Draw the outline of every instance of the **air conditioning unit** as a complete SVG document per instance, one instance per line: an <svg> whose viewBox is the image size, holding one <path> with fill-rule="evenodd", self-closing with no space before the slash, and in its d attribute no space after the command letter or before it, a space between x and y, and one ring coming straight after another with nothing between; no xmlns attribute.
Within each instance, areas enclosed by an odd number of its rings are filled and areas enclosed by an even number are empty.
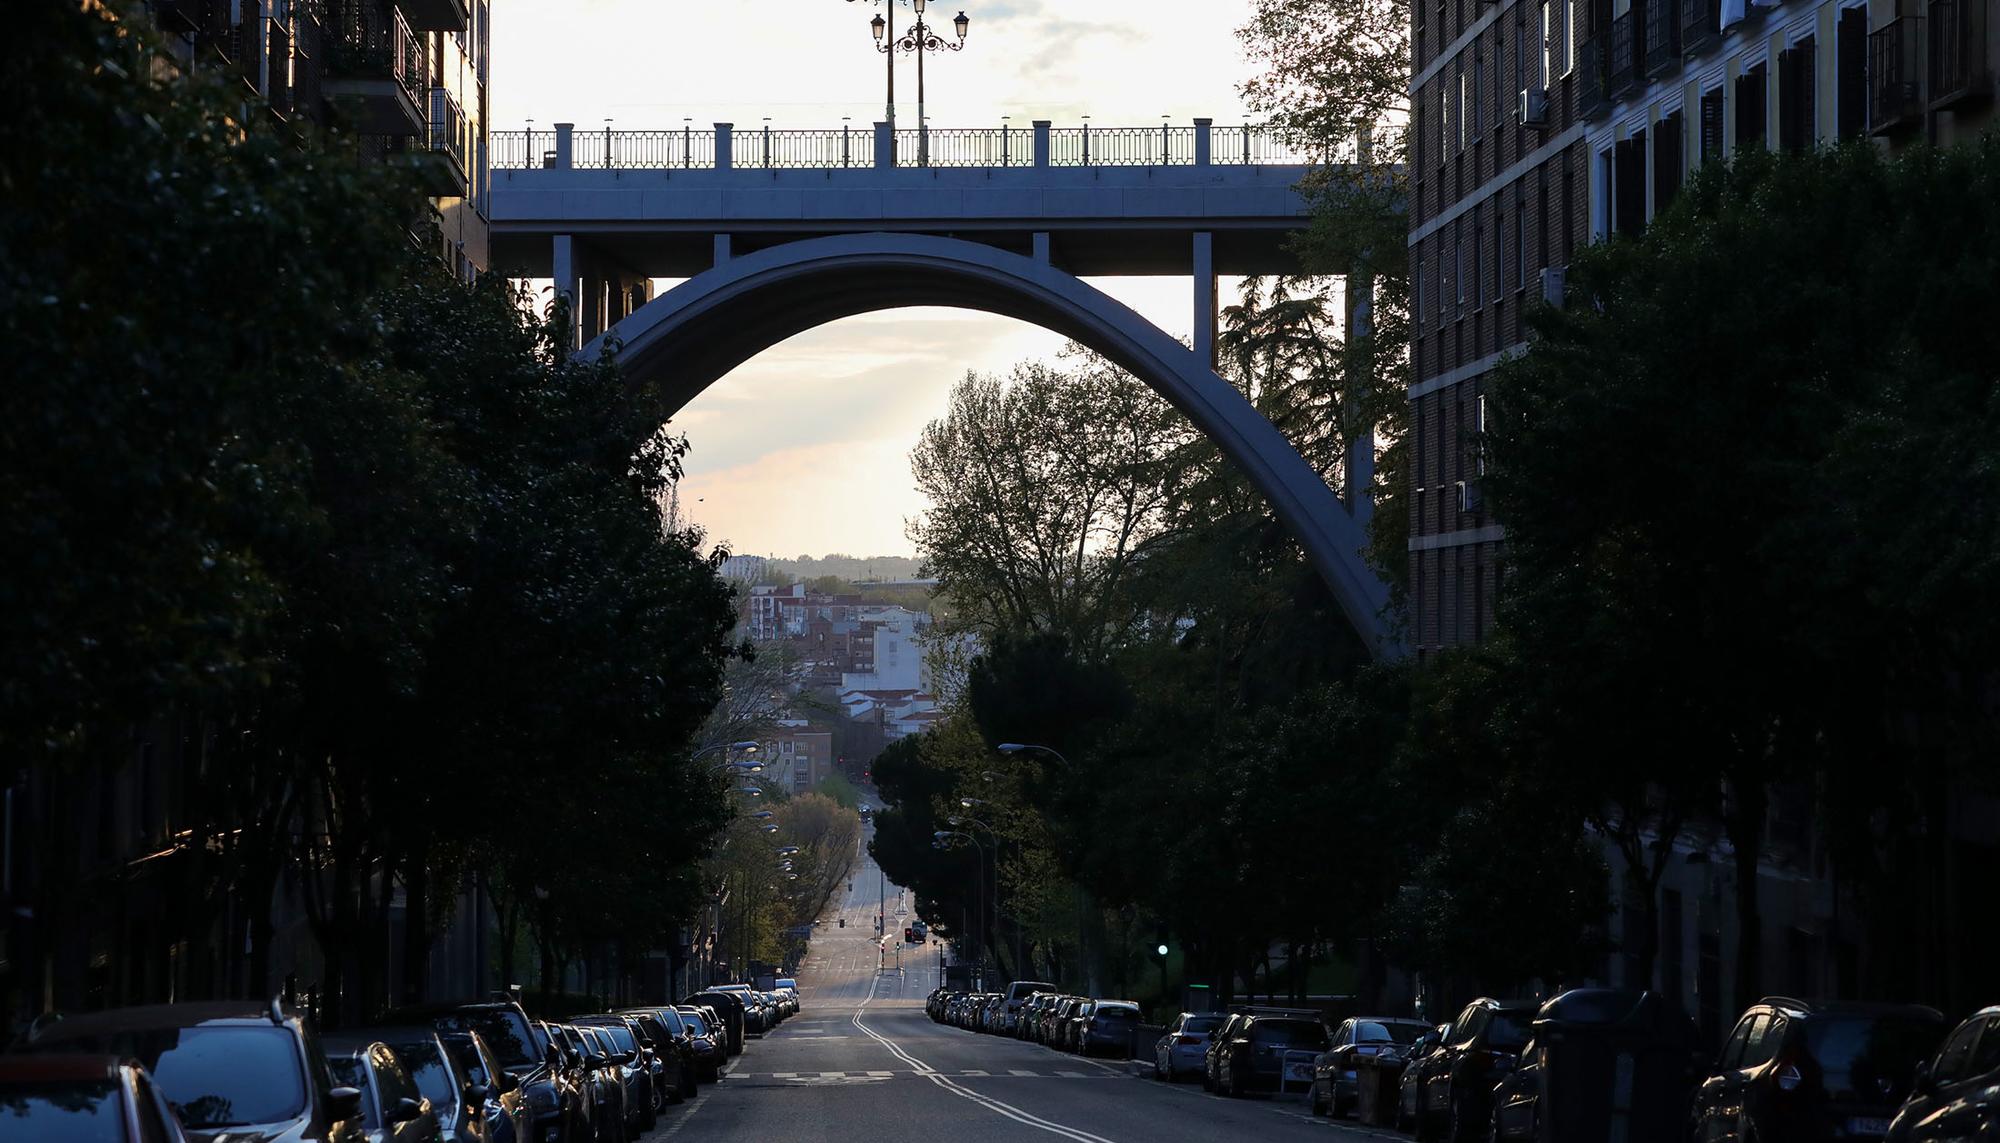
<svg viewBox="0 0 2000 1143"><path fill-rule="evenodd" d="M1565 281L1566 267L1545 267L1540 272L1541 295L1545 303L1557 308L1562 308L1564 304Z"/></svg>
<svg viewBox="0 0 2000 1143"><path fill-rule="evenodd" d="M1483 502L1481 488L1477 482L1459 481L1457 487L1459 505L1458 510L1462 513L1476 513L1481 511Z"/></svg>
<svg viewBox="0 0 2000 1143"><path fill-rule="evenodd" d="M1548 116L1548 101L1546 89L1539 87L1523 88L1519 93L1518 112L1518 122L1525 127L1546 127Z"/></svg>

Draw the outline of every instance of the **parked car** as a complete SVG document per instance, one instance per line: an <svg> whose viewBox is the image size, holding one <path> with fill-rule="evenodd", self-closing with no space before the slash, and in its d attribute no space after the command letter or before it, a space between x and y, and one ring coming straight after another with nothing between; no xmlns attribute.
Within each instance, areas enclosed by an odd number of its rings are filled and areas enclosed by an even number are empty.
<svg viewBox="0 0 2000 1143"><path fill-rule="evenodd" d="M636 1111L635 1075L642 1070L629 1061L605 1029L569 1024L568 1029L580 1042L585 1059L585 1066L598 1079L594 1091L598 1143L621 1143L628 1138Z"/></svg>
<svg viewBox="0 0 2000 1143"><path fill-rule="evenodd" d="M1229 1096L1240 1097L1251 1091L1277 1090L1287 1082L1297 1081L1302 1088L1312 1082L1311 1062L1293 1063L1288 1058L1290 1052L1301 1051L1319 1054L1328 1048L1328 1032L1324 1023L1313 1017L1251 1015L1228 1040L1217 1039L1217 1089Z"/></svg>
<svg viewBox="0 0 2000 1143"><path fill-rule="evenodd" d="M534 1125L534 1114L520 1085L504 1068L476 1032L439 1032L441 1042L471 1082L467 1095L468 1106L482 1106L480 1114L488 1143L540 1143L539 1134Z"/></svg>
<svg viewBox="0 0 2000 1143"><path fill-rule="evenodd" d="M678 1012L671 1008L628 1009L624 1014L631 1016L661 1065L660 1074L667 1102L677 1103L694 1097L698 1089L699 1071L690 1033Z"/></svg>
<svg viewBox="0 0 2000 1143"><path fill-rule="evenodd" d="M1218 1090L1221 1052L1225 1044L1237 1035L1249 1018L1249 1012L1240 1010L1229 1014L1211 1037L1205 1049L1202 1082L1203 1090L1212 1091Z"/></svg>
<svg viewBox="0 0 2000 1143"><path fill-rule="evenodd" d="M1006 1031L1017 1035L1022 1011L1037 993L1055 993L1056 985L1046 982L1023 980L1017 980L1009 983L1004 993L1003 1007L1007 1015Z"/></svg>
<svg viewBox="0 0 2000 1143"><path fill-rule="evenodd" d="M1331 1034L1329 1049L1314 1061L1314 1078L1309 1100L1312 1113L1340 1118L1345 1116L1356 1098L1357 1076L1355 1062L1358 1057L1372 1056L1385 1045L1412 1045L1429 1027L1418 1020L1373 1016L1345 1019Z"/></svg>
<svg viewBox="0 0 2000 1143"><path fill-rule="evenodd" d="M1068 1015L1056 1030L1056 1041L1054 1045L1059 1050L1067 1052L1077 1052L1083 1027L1088 1023L1095 1009L1096 1000L1085 998L1077 1002L1069 1011Z"/></svg>
<svg viewBox="0 0 2000 1143"><path fill-rule="evenodd" d="M1065 1029L1078 1008L1086 1002L1085 998L1074 996L1063 996L1054 1007L1044 1014L1042 1027L1038 1035L1038 1041L1046 1046L1059 1049L1063 1043Z"/></svg>
<svg viewBox="0 0 2000 1143"><path fill-rule="evenodd" d="M395 1052L368 1031L330 1034L321 1043L334 1083L360 1092L364 1128L360 1137L371 1143L437 1143L443 1136L435 1111Z"/></svg>
<svg viewBox="0 0 2000 1143"><path fill-rule="evenodd" d="M438 1032L428 1024L408 1027L368 1029L366 1034L387 1045L408 1072L436 1117L442 1139L457 1143L486 1143L488 1135L484 1129L483 1098L477 1107L470 1104L467 1093L473 1082L459 1064L445 1049Z"/></svg>
<svg viewBox="0 0 2000 1143"><path fill-rule="evenodd" d="M1016 1009L1011 1031L1015 1038L1026 1041L1034 1040L1034 1030L1044 1009L1055 1000L1056 994L1051 990L1032 992Z"/></svg>
<svg viewBox="0 0 2000 1143"><path fill-rule="evenodd" d="M1947 1038L1935 1059L1919 1067L1915 1080L1915 1089L1893 1120L1886 1136L1890 1143L1944 1143L1949 1140L2000 1140L2000 1006L1984 1008L1960 1024Z"/></svg>
<svg viewBox="0 0 2000 1143"><path fill-rule="evenodd" d="M719 1042L720 1035L712 1013L692 1006L675 1008L688 1032L690 1045L700 1082L715 1083L720 1079L722 1065L725 1061L725 1053Z"/></svg>
<svg viewBox="0 0 2000 1143"><path fill-rule="evenodd" d="M1416 1132L1421 1139L1443 1138L1456 1143L1463 1143L1488 1130L1494 1086L1516 1065L1518 1052L1526 1045L1538 1003L1531 1001L1505 1001L1480 997L1466 1006L1454 1022L1454 1033L1438 1050L1439 1060L1424 1076Z"/></svg>
<svg viewBox="0 0 2000 1143"><path fill-rule="evenodd" d="M561 1091L565 1093L569 1109L562 1121L542 1127L546 1136L567 1143L573 1140L585 1143L598 1138L599 1128L596 1116L597 1098L595 1082L580 1044L559 1025L540 1021L534 1026L550 1060L550 1068Z"/></svg>
<svg viewBox="0 0 2000 1143"><path fill-rule="evenodd" d="M1174 1083L1187 1074L1201 1071L1204 1066L1204 1055L1216 1029L1225 1021L1221 1015L1185 1013L1179 1014L1154 1045L1154 1077Z"/></svg>
<svg viewBox="0 0 2000 1143"><path fill-rule="evenodd" d="M1423 1093L1430 1078L1444 1063L1443 1043L1451 1039L1455 1029L1452 1024L1444 1022L1422 1036L1410 1048L1398 1081L1397 1104L1392 1124L1397 1130L1414 1133L1421 1120Z"/></svg>
<svg viewBox="0 0 2000 1143"><path fill-rule="evenodd" d="M1114 1054L1122 1058L1131 1056L1133 1035L1141 1022L1141 1012L1134 1002L1116 1000L1097 1000L1088 1019L1078 1030L1076 1048L1082 1055Z"/></svg>
<svg viewBox="0 0 2000 1143"><path fill-rule="evenodd" d="M650 1129L657 1123L660 1100L655 1083L652 1058L641 1043L636 1032L624 1017L604 1016L582 1018L578 1023L600 1042L607 1045L607 1054L619 1077L623 1090L624 1119L628 1132L642 1132Z"/></svg>
<svg viewBox="0 0 2000 1143"><path fill-rule="evenodd" d="M718 1030L723 1035L719 1045L730 1058L743 1051L745 1032L745 1008L742 998L733 992L711 989L686 996L680 1003L684 1004L705 1005L713 1009L721 1022Z"/></svg>
<svg viewBox="0 0 2000 1143"><path fill-rule="evenodd" d="M1885 1137L1901 1103L1913 1091L1919 1064L1933 1056L1949 1027L1938 1011L1922 1006L1846 1003L1816 1003L1770 996L1746 1011L1727 1040L1711 1074L1699 1087L1693 1101L1693 1138L1701 1143L1755 1140L1759 1143L1789 1143L1794 1140L1879 1139Z"/></svg>
<svg viewBox="0 0 2000 1143"><path fill-rule="evenodd" d="M1567 1143L1621 1136L1629 1143L1686 1143L1682 1111L1687 1107L1696 1070L1694 1045L1697 1034L1692 1021L1653 991L1588 987L1568 990L1542 1004L1530 1024L1530 1038L1519 1052L1516 1064L1492 1089L1490 1128L1479 1137L1528 1143Z"/></svg>
<svg viewBox="0 0 2000 1143"><path fill-rule="evenodd" d="M250 1137L271 1143L333 1143L357 1136L361 1128L362 1092L333 1083L317 1037L303 1014L274 1000L263 1006L252 1002L189 1003L113 1009L56 1020L31 1033L23 1048L33 1053L81 1053L130 1060L144 1068L193 1140Z"/></svg>
<svg viewBox="0 0 2000 1143"><path fill-rule="evenodd" d="M384 1022L398 1025L427 1023L444 1034L475 1033L518 1088L535 1121L536 1134L547 1140L588 1139L590 1123L575 1069L554 1056L555 1047L543 1028L530 1019L517 1001L504 999L403 1008L384 1015Z"/></svg>
<svg viewBox="0 0 2000 1143"><path fill-rule="evenodd" d="M178 1118L143 1067L115 1056L75 1055L19 1055L0 1057L0 1134L11 1138L102 1141L106 1143L186 1143Z"/></svg>

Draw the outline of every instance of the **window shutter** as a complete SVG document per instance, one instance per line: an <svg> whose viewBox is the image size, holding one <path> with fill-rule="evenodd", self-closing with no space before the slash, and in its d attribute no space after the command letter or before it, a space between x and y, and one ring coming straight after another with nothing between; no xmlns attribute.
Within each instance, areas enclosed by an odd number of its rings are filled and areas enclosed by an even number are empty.
<svg viewBox="0 0 2000 1143"><path fill-rule="evenodd" d="M1813 149L1817 140L1816 73L1817 46L1814 37L1805 37L1794 47L1796 82L1797 121L1794 128L1797 136L1797 146L1803 149Z"/></svg>
<svg viewBox="0 0 2000 1143"><path fill-rule="evenodd" d="M1699 106L1700 156L1704 163L1722 155L1724 143L1724 101L1721 89L1715 89L1703 95Z"/></svg>

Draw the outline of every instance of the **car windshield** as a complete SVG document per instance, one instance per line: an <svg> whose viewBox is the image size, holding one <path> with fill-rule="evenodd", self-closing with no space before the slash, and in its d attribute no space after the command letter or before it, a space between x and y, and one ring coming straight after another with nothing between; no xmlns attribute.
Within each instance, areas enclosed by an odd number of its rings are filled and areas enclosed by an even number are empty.
<svg viewBox="0 0 2000 1143"><path fill-rule="evenodd" d="M1356 1025L1356 1041L1364 1043L1392 1042L1405 1045L1413 1043L1428 1030L1421 1024L1386 1024L1364 1020Z"/></svg>
<svg viewBox="0 0 2000 1143"><path fill-rule="evenodd" d="M1531 1013L1500 1010L1494 1012L1487 1031L1488 1043L1493 1047L1518 1049L1526 1044L1531 1033L1529 1026L1532 1017Z"/></svg>
<svg viewBox="0 0 2000 1143"><path fill-rule="evenodd" d="M0 1137L30 1139L47 1143L124 1143L125 1135L121 1103L116 1086L108 1081L16 1083L0 1085Z"/></svg>
<svg viewBox="0 0 2000 1143"><path fill-rule="evenodd" d="M1136 1020L1138 1016L1137 1010L1129 1007L1105 1005L1096 1009L1095 1015L1100 1019L1113 1019Z"/></svg>
<svg viewBox="0 0 2000 1143"><path fill-rule="evenodd" d="M1324 1048L1328 1045L1325 1027L1317 1022L1301 1020L1265 1020L1254 1023L1251 1029L1251 1039L1261 1044L1282 1045L1302 1048L1315 1047Z"/></svg>
<svg viewBox="0 0 2000 1143"><path fill-rule="evenodd" d="M637 1049L637 1045L629 1028L622 1025L601 1025L593 1028L599 1035L609 1039L615 1046L617 1053L629 1053Z"/></svg>
<svg viewBox="0 0 2000 1143"><path fill-rule="evenodd" d="M1807 1051L1823 1070L1823 1085L1833 1100L1878 1104L1885 1107L1896 1107L1909 1092L1916 1063L1933 1055L1946 1030L1941 1022L1902 1016L1882 1017L1834 1017L1806 1021Z"/></svg>
<svg viewBox="0 0 2000 1143"><path fill-rule="evenodd" d="M433 1037L420 1040L404 1039L388 1041L425 1097L442 1111L456 1105L459 1099L459 1088L449 1064L443 1057L437 1040Z"/></svg>
<svg viewBox="0 0 2000 1143"><path fill-rule="evenodd" d="M187 1127L202 1129L279 1122L296 1118L306 1111L307 1091L301 1057L293 1034L282 1028L260 1025L130 1030L61 1043L62 1047L137 1059L151 1072L159 1089Z"/></svg>
<svg viewBox="0 0 2000 1143"><path fill-rule="evenodd" d="M491 1081L486 1072L483 1059L470 1038L446 1038L446 1046L453 1059L473 1084L489 1084Z"/></svg>
<svg viewBox="0 0 2000 1143"><path fill-rule="evenodd" d="M471 1031L479 1034L501 1067L510 1069L533 1066L540 1063L540 1053L535 1050L535 1040L525 1020L518 1011L509 1007L470 1010L451 1013L435 1021L440 1028L455 1031Z"/></svg>
<svg viewBox="0 0 2000 1143"><path fill-rule="evenodd" d="M1182 1027L1182 1031L1189 1034L1212 1033L1222 1024L1222 1018L1213 1016L1195 1016L1189 1018Z"/></svg>

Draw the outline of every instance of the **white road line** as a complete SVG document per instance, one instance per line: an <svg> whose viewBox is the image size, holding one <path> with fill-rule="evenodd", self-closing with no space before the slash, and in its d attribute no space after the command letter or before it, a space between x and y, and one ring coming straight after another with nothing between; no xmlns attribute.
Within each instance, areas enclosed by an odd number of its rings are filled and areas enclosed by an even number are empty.
<svg viewBox="0 0 2000 1143"><path fill-rule="evenodd" d="M1008 1074L1015 1077L1035 1077L1040 1074L1031 1070L1011 1069Z"/></svg>
<svg viewBox="0 0 2000 1143"><path fill-rule="evenodd" d="M862 1022L862 1015L868 1004L876 998L876 986L879 981L871 981L868 994L856 1009L853 1019L854 1026L883 1046L893 1055L914 1067L918 1074L940 1088L1012 1120L1079 1143L1114 1143L1104 1137L1041 1118L1012 1105L960 1085L939 1073L928 1064L910 1054L892 1040L868 1027Z"/></svg>

